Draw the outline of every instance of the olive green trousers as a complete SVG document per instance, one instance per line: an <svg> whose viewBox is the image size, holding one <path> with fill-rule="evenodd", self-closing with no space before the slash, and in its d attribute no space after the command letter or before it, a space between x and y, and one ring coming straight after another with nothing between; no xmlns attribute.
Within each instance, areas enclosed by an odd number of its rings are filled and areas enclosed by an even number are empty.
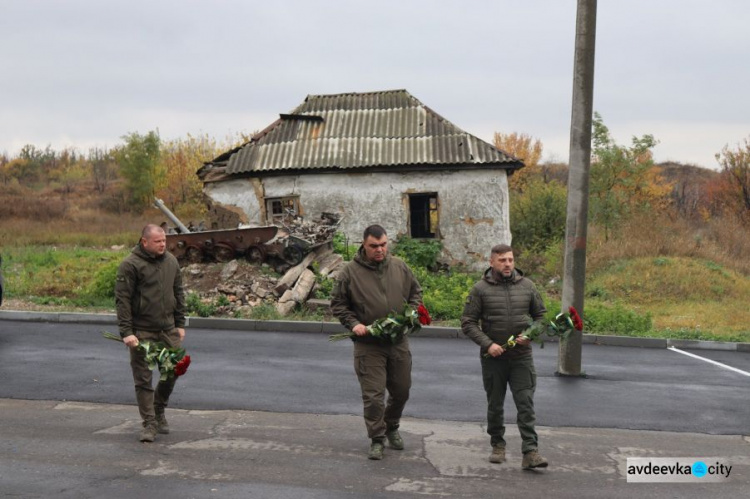
<svg viewBox="0 0 750 499"><path fill-rule="evenodd" d="M387 431L398 429L401 416L408 398L411 385L411 377L412 359L407 338L395 345L385 345L354 342L354 368L360 384L364 408L364 418L369 438L376 440L384 440ZM384 399L386 391L388 392L387 403Z"/></svg>
<svg viewBox="0 0 750 499"><path fill-rule="evenodd" d="M144 426L155 422L156 413L163 414L176 381L174 377L166 381L158 381L155 390L152 384L152 372L145 360L144 354L136 348L130 348L130 363L133 375L137 403ZM170 348L177 348L181 346L179 334L175 328L174 330L157 332L139 331L134 332L139 341L162 342Z"/></svg>
<svg viewBox="0 0 750 499"><path fill-rule="evenodd" d="M534 394L536 386L536 375L532 355L513 359L493 358L481 358L483 382L488 402L487 417L487 431L491 438L491 446L505 446L504 404L506 392L509 384L517 412L517 423L522 440L522 450L524 454L532 450L536 450L538 445L538 438L535 428Z"/></svg>

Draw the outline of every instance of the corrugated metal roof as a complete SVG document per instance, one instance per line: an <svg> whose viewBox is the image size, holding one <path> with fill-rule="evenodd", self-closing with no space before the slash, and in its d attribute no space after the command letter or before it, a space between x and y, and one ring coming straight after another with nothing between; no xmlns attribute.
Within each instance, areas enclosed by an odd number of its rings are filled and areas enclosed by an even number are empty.
<svg viewBox="0 0 750 499"><path fill-rule="evenodd" d="M402 167L406 165L496 165L501 168L515 169L523 165L520 161L460 129L424 105L405 90L379 92L308 96L301 105L278 120L241 147L210 162L207 166L226 166L226 174L291 170L381 167Z"/></svg>

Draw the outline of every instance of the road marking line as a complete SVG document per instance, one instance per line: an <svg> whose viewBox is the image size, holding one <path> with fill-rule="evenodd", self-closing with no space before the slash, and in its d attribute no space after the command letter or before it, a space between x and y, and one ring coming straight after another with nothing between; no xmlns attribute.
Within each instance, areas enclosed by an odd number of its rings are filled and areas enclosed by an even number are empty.
<svg viewBox="0 0 750 499"><path fill-rule="evenodd" d="M668 349L682 354L691 357L719 366L744 375L750 377L750 373L719 362L696 355L679 349L675 347L668 347Z"/></svg>

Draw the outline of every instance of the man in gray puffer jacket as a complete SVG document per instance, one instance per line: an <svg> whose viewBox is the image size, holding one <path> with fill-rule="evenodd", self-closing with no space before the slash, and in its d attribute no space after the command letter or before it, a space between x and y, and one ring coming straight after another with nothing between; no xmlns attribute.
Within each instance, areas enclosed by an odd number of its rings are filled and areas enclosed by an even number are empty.
<svg viewBox="0 0 750 499"><path fill-rule="evenodd" d="M540 456L537 450L538 438L535 429L535 416L533 398L536 385L536 376L529 339L519 335L528 327L529 316L535 321L543 319L546 312L544 304L533 282L527 278L515 266L513 251L510 246L502 244L492 247L489 267L481 281L474 285L466 301L461 321L463 333L480 346L483 382L488 402L488 432L491 438L492 452L488 460L493 463L505 462L505 450L504 401L507 388L509 384L517 410L517 422L522 439L523 468L528 469L547 466L547 460ZM512 335L517 338L515 347L507 349L502 347Z"/></svg>

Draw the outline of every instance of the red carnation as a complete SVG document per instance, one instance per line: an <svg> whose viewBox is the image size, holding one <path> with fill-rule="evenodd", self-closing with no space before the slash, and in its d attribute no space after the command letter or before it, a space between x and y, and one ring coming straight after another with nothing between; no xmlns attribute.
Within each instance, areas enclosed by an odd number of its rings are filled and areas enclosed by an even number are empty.
<svg viewBox="0 0 750 499"><path fill-rule="evenodd" d="M420 324L425 325L431 325L432 320L428 311L424 305L420 304L417 309L418 316Z"/></svg>
<svg viewBox="0 0 750 499"><path fill-rule="evenodd" d="M581 318L576 309L572 306L570 307L569 308L569 313L573 322L575 330L582 331L583 329L583 322Z"/></svg>
<svg viewBox="0 0 750 499"><path fill-rule="evenodd" d="M185 374L190 364L191 360L189 355L186 355L175 365L174 372L176 378Z"/></svg>

